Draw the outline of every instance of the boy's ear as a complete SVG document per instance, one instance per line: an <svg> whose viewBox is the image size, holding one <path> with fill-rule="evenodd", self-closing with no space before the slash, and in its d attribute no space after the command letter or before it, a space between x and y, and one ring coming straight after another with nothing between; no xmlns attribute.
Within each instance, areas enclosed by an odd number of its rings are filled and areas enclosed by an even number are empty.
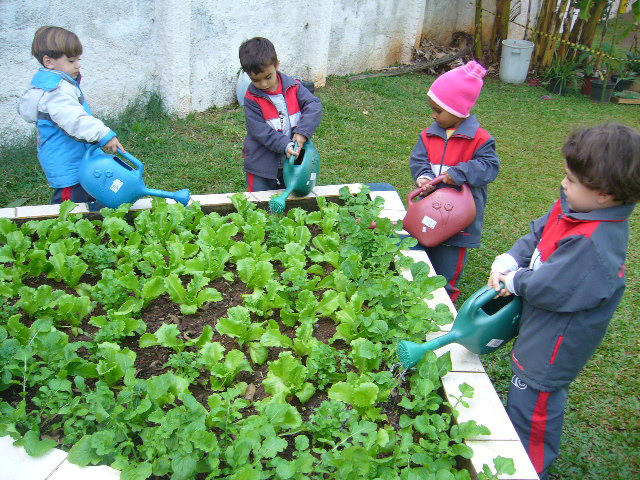
<svg viewBox="0 0 640 480"><path fill-rule="evenodd" d="M53 59L49 56L44 54L42 62L46 69L47 68L52 68L50 67L52 60Z"/></svg>
<svg viewBox="0 0 640 480"><path fill-rule="evenodd" d="M598 194L597 198L597 202L600 206L607 207L621 204L621 202L617 201L613 195L605 193L600 191Z"/></svg>

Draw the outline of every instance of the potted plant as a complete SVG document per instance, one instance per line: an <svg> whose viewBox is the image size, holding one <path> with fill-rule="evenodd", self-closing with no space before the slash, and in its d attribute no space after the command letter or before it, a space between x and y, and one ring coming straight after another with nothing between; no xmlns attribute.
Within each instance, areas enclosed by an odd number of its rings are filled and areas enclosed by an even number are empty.
<svg viewBox="0 0 640 480"><path fill-rule="evenodd" d="M589 53L584 52L580 57L578 61L581 66L582 72L582 79L583 83L581 91L584 95L591 95L592 91L592 86L591 81L598 79L597 72L592 60L591 59Z"/></svg>
<svg viewBox="0 0 640 480"><path fill-rule="evenodd" d="M593 101L600 103L609 103L615 87L617 83L611 80L608 74L606 74L601 76L601 79L596 80L592 80L592 90L591 97Z"/></svg>
<svg viewBox="0 0 640 480"><path fill-rule="evenodd" d="M591 81L592 87L592 92L591 96L592 100L598 103L609 103L615 87L616 82L612 80L612 72L614 71L615 61L613 58L607 55L607 56L601 56L599 62L601 67L598 72L599 78Z"/></svg>
<svg viewBox="0 0 640 480"><path fill-rule="evenodd" d="M631 80L630 84L624 89L629 89L640 93L640 52L637 48L626 52L627 61L625 63L628 73L628 75Z"/></svg>
<svg viewBox="0 0 640 480"><path fill-rule="evenodd" d="M581 74L582 74L578 61L566 58L560 58L554 54L554 58L549 68L545 73L544 78L548 84L550 92L556 94L565 95L569 89L577 90L582 82Z"/></svg>

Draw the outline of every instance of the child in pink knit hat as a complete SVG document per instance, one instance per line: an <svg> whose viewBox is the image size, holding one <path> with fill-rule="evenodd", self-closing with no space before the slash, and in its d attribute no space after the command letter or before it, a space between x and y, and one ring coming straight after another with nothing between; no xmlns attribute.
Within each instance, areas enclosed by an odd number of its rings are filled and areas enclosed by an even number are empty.
<svg viewBox="0 0 640 480"><path fill-rule="evenodd" d="M488 193L488 184L496 179L501 165L496 151L494 138L481 127L476 117L470 113L481 92L486 69L475 60L438 76L427 93L434 123L422 132L410 160L410 170L418 186L424 186L426 195L437 187L424 185L437 176L445 174L447 178L438 186L461 186L464 182L469 185L475 201L477 214L475 220L466 228L438 246L425 248L436 272L447 279L446 288L453 302L461 293L457 286L468 259L468 248L478 248L480 244Z"/></svg>

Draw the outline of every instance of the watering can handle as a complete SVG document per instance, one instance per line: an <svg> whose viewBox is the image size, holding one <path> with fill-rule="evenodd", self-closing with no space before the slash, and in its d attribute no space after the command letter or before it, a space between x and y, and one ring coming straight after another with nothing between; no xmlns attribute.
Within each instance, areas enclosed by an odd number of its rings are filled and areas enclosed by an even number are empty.
<svg viewBox="0 0 640 480"><path fill-rule="evenodd" d="M470 308L473 309L481 308L495 298L498 293L492 288L487 286L485 291L481 291L476 297L475 299L471 300L471 304ZM501 288L505 288L504 282L500 282Z"/></svg>
<svg viewBox="0 0 640 480"><path fill-rule="evenodd" d="M442 182L446 178L446 174L443 174L436 177L422 186L418 188L411 192L408 196L408 205L411 206L414 198L420 194L424 192L426 186L433 186L438 184Z"/></svg>
<svg viewBox="0 0 640 480"><path fill-rule="evenodd" d="M138 171L138 175L140 176L143 174L144 168L144 164L139 160L131 154L122 150L118 147L118 152L128 160L130 161L137 167Z"/></svg>
<svg viewBox="0 0 640 480"><path fill-rule="evenodd" d="M288 161L290 166L294 166L295 158L294 159L295 155L291 155L288 157ZM297 140L294 144L293 150L296 151L298 147L298 144Z"/></svg>
<svg viewBox="0 0 640 480"><path fill-rule="evenodd" d="M118 147L118 152L123 156L130 161L137 167L138 171L138 175L141 176L144 170L144 166L142 162L128 152L125 152ZM92 144L87 151L86 155L91 156L95 150L99 148L98 144Z"/></svg>

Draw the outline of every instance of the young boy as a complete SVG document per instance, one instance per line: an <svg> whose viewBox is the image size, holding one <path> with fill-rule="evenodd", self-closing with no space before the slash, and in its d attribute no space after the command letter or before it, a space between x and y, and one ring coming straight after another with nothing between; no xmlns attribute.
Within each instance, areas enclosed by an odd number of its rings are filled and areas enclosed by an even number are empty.
<svg viewBox="0 0 640 480"><path fill-rule="evenodd" d="M279 63L274 46L267 38L256 37L242 43L239 50L239 56L242 69L248 74L252 81L247 90L244 101L247 131L243 150L247 185L250 192L285 188L283 176L283 168L286 157L293 155L297 156L304 144L313 134L321 122L322 114L322 105L319 99L312 94L298 81L278 71ZM293 150L296 141L298 145L297 150Z"/></svg>
<svg viewBox="0 0 640 480"><path fill-rule="evenodd" d="M480 246L485 211L488 195L488 184L498 176L500 165L493 137L481 127L476 116L469 114L480 94L487 71L478 62L472 61L465 65L451 70L438 77L431 86L427 94L433 112L432 117L435 122L427 129L423 131L410 159L410 170L418 186L422 186L440 174L446 174L445 184L459 186L466 182L470 187L476 206L476 218L469 226L440 245L425 248L436 273L445 277L447 281L446 289L453 302L461 294L457 286L468 259L468 248L475 248ZM436 186L427 186L424 194L430 193Z"/></svg>
<svg viewBox="0 0 640 480"><path fill-rule="evenodd" d="M566 163L566 175L561 184L561 196L549 213L531 223L531 233L520 239L508 253L497 256L487 284L502 296L512 294L523 297L523 308L519 334L511 354L513 375L506 409L541 479L546 478L548 468L558 454L569 385L577 376L601 342L625 289L625 261L629 239L629 218L640 196L640 132L620 124L607 124L580 130L569 137L562 150ZM501 290L500 281L507 287Z"/></svg>
<svg viewBox="0 0 640 480"><path fill-rule="evenodd" d="M80 56L83 50L80 40L74 33L60 27L44 26L36 31L32 45L32 55L43 65L34 76L30 87L20 98L18 110L23 119L30 123L36 123L38 135L37 142L38 157L49 184L54 190L51 204L61 203L66 200L77 202L90 202L95 200L79 184L79 163L90 144L97 144L109 152L116 153L118 148L124 151L114 132L93 116L80 87Z"/></svg>

